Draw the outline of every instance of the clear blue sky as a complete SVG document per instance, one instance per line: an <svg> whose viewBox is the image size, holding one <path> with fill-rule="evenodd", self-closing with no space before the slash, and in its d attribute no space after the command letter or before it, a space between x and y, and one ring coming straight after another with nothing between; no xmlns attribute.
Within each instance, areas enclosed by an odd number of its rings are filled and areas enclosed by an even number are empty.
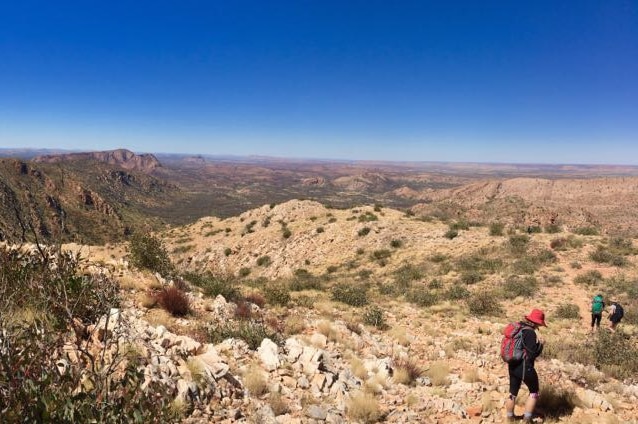
<svg viewBox="0 0 638 424"><path fill-rule="evenodd" d="M638 2L633 0L565 1L352 1L243 1L239 0L173 1L15 1L0 2L0 147L39 147L96 150L124 147L139 152L171 152L327 158L450 161L638 164Z"/></svg>

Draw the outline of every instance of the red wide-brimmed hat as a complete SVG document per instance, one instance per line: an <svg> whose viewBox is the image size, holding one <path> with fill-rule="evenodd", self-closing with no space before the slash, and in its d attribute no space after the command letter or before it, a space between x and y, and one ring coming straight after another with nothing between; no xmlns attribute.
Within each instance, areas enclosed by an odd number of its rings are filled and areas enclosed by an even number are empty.
<svg viewBox="0 0 638 424"><path fill-rule="evenodd" d="M525 320L526 319L531 322L541 326L546 326L545 319L545 315L543 311L538 309L533 309L529 314L525 316Z"/></svg>

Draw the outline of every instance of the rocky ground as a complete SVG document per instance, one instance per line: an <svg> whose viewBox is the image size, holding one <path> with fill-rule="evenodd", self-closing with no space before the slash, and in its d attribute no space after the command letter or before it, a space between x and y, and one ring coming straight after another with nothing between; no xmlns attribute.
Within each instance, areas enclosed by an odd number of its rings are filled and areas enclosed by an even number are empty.
<svg viewBox="0 0 638 424"><path fill-rule="evenodd" d="M378 327L363 324L367 307L352 307L333 300L328 289L293 292L288 307L250 304L250 317L280 332L281 340L266 338L254 349L238 338L209 343L204 330L240 321L235 304L219 296L211 300L193 286L188 289L192 313L177 319L148 300L149 290L172 284L158 276L131 268L127 262L125 246L66 246L85 254L90 272L104 272L119 280L125 295L124 306L91 330L93 350L104 349L103 340L119 340L118 346L132 345L144 359L146 381L161 381L175 393L176 405L183 412L184 422L317 423L376 422L407 423L503 422L503 404L508 392L507 369L498 355L502 327L509 321L518 320L533 307L546 309L549 325L539 333L554 350L566 339L573 343L590 343L588 310L593 288L574 283L574 278L590 270L599 271L604 278L634 274L633 255L623 269L593 262L587 256L603 241L601 236L583 236L580 246L556 253L556 260L533 271L540 288L530 297L520 296L501 301L502 312L478 317L468 312L466 301L442 299L431 306L419 306L409 301L409 292L387 295L381 288L398 283L396 271L407 264L418 265L422 273L410 284L427 288L435 278L444 288L464 279L454 260L472 255L498 257L509 236L490 236L487 226L470 227L453 238L446 237L450 225L435 220L423 221L394 210L369 206L346 210L327 209L314 202L291 201L280 205L264 206L230 219L205 218L190 226L174 229L161 236L181 270L209 271L239 277L246 290L260 291L265 284L285 284L300 268L315 276L323 276L327 286L346 285L371 287L370 304L381 308L386 325ZM601 423L638 423L638 385L635 377L618 380L594 367L581 365L575 357L559 360L552 354L536 362L546 400L544 422ZM503 279L510 269L487 274L469 285L472 292L485 291ZM567 234L531 234L531 251L548 249L552 240ZM554 312L563 303L577 304L581 319L559 319ZM637 328L625 322L621 328L635 344ZM388 250L389 256L379 260L374 252ZM520 398L524 401L527 391L522 389ZM69 346L69 361L74 356Z"/></svg>

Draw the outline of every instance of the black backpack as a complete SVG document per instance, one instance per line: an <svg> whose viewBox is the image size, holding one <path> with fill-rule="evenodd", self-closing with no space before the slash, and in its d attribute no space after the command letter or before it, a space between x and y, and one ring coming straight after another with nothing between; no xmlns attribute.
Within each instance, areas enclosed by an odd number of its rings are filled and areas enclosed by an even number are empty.
<svg viewBox="0 0 638 424"><path fill-rule="evenodd" d="M620 304L616 303L615 307L616 306L614 315L618 317L618 318L622 318L624 316L624 312L623 308Z"/></svg>

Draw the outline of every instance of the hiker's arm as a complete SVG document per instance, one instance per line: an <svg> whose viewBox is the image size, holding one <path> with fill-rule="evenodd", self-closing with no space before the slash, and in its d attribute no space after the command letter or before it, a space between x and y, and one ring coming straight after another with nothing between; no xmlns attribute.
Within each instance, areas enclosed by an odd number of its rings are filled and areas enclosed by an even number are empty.
<svg viewBox="0 0 638 424"><path fill-rule="evenodd" d="M527 352L529 359L534 359L539 356L542 352L543 348L543 344L538 342L537 337L534 331L530 329L531 330L523 330L523 347Z"/></svg>

